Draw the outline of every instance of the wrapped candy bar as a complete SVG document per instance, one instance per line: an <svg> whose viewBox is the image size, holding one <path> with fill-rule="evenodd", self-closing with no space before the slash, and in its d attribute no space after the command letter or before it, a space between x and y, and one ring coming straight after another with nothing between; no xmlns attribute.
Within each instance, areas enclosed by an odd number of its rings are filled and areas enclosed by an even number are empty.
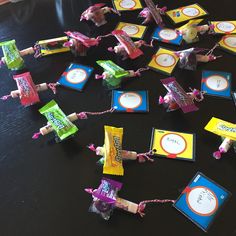
<svg viewBox="0 0 236 236"><path fill-rule="evenodd" d="M217 135L221 136L223 140L220 146L219 147L218 151L217 151L213 153L213 157L216 159L220 159L221 158L223 153L227 153L231 146L234 145L235 148L236 144L236 124L231 123L214 117L212 117L212 118L205 127L204 129Z"/></svg>
<svg viewBox="0 0 236 236"><path fill-rule="evenodd" d="M179 57L179 61L178 64L179 68L189 70L196 70L197 68L198 63L201 62L205 63L216 60L218 58L222 56L217 56L213 55L213 50L218 46L216 45L204 55L200 54L202 52L207 50L208 49L196 48L190 48L185 50L179 51L178 50L175 54Z"/></svg>
<svg viewBox="0 0 236 236"><path fill-rule="evenodd" d="M80 21L85 20L89 20L93 21L94 24L98 27L99 27L107 23L105 16L106 13L114 13L118 15L120 15L120 13L112 8L104 6L107 4L101 3L97 4L95 4L91 6L81 14L81 16Z"/></svg>
<svg viewBox="0 0 236 236"><path fill-rule="evenodd" d="M23 58L21 57L23 56L21 52L18 49L16 45L15 40L9 40L11 41L1 42L0 45L2 48L3 53L4 57L2 57L0 61L0 65L5 63L9 70L19 70L24 68L25 67Z"/></svg>
<svg viewBox="0 0 236 236"><path fill-rule="evenodd" d="M141 76L141 72L149 69L147 68L141 68L136 71L130 70L127 71L120 67L110 60L100 60L96 62L99 65L104 69L104 71L102 75L95 75L95 78L98 79L103 79L103 82L105 86L109 89L113 89L118 88L122 85L121 84L125 78L128 78Z"/></svg>
<svg viewBox="0 0 236 236"><path fill-rule="evenodd" d="M87 55L87 51L90 47L94 46L98 46L99 42L99 39L97 38L90 38L86 36L79 32L74 32L68 31L64 33L69 37L69 41L63 44L65 45L63 46L70 47L72 53L76 56L85 56Z"/></svg>
<svg viewBox="0 0 236 236"><path fill-rule="evenodd" d="M172 111L176 110L180 108L184 113L186 113L199 110L198 109L195 105L193 101L201 102L204 98L204 93L196 89L192 90L190 93L186 93L182 87L179 84L174 77L173 77L161 80L162 83L167 90L168 92L163 99L160 95L159 100L159 104L163 104L167 106L167 111Z"/></svg>
<svg viewBox="0 0 236 236"><path fill-rule="evenodd" d="M118 45L114 47L115 48L110 47L107 49L111 52L116 52L114 53L119 54L123 57L122 59L124 60L128 58L133 59L135 59L140 56L144 54L143 53L140 49L141 46L144 46L153 47L152 42L149 44L148 45L145 41L141 40L134 42L132 40L128 34L125 31L121 30L115 30L111 32L113 33L104 36L100 36L100 38L105 37L111 36L115 36L119 43Z"/></svg>
<svg viewBox="0 0 236 236"><path fill-rule="evenodd" d="M147 7L142 10L139 15L141 17L145 18L145 19L142 23L142 24L146 24L150 22L155 21L156 24L160 26L163 26L163 22L161 14L162 15L164 15L166 10L167 10L167 7L160 8L159 9L157 4L156 7L152 0L145 0Z"/></svg>
<svg viewBox="0 0 236 236"><path fill-rule="evenodd" d="M0 99L5 100L6 100L11 97L12 98L18 98L19 96L22 105L25 106L29 106L34 104L40 102L38 92L46 91L46 90L50 89L54 92L53 88L53 84L42 83L37 85L35 85L32 79L30 72L25 72L25 73L14 75L13 78L16 82L17 86L18 89L13 91L8 95L6 95L0 98Z"/></svg>
<svg viewBox="0 0 236 236"><path fill-rule="evenodd" d="M45 115L48 121L47 125L41 128L40 128L39 132L35 133L32 137L34 139L38 139L40 135L44 136L54 131L55 131L58 137L62 140L72 135L78 131L78 128L71 122L73 122L79 119L87 119L89 115L93 116L102 115L107 113L111 113L115 110L112 108L108 110L100 112L88 112L86 111L78 113L75 112L67 116L65 115L58 105L54 100L52 100L38 111L42 114Z"/></svg>
<svg viewBox="0 0 236 236"><path fill-rule="evenodd" d="M101 215L102 218L108 221L112 213L113 209L118 208L131 213L134 214L139 214L142 218L145 214L144 211L147 203L173 203L176 201L167 199L162 200L158 199L150 200L143 201L138 204L124 199L119 197L118 194L122 187L122 183L106 178L102 178L101 183L98 188L99 189L86 188L85 191L90 194L92 195L93 201L89 209L90 212L93 212Z"/></svg>
<svg viewBox="0 0 236 236"><path fill-rule="evenodd" d="M201 35L207 32L208 30L210 33L213 27L211 24L210 26L206 24L204 25L198 25L199 23L203 21L203 19L193 19L195 20L191 20L186 24L179 28L178 27L178 31L182 34L183 38L184 39L186 43L194 43L199 41L199 37L198 34L202 34Z"/></svg>

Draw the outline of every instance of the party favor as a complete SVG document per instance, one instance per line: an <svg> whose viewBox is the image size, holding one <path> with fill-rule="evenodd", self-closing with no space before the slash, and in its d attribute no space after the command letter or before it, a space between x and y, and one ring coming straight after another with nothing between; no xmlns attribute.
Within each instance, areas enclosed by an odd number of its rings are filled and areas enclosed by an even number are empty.
<svg viewBox="0 0 236 236"><path fill-rule="evenodd" d="M195 134L170 131L157 129L153 128L151 143L150 150L152 150L155 155L163 156L167 158L183 160L188 161L195 161Z"/></svg>
<svg viewBox="0 0 236 236"><path fill-rule="evenodd" d="M112 93L112 102L111 106L118 112L147 112L149 111L148 96L148 91L129 91L113 90Z"/></svg>
<svg viewBox="0 0 236 236"><path fill-rule="evenodd" d="M221 48L230 53L235 54L236 54L236 34L232 34L234 35L229 35L223 36L221 40L218 42L220 43L218 43Z"/></svg>
<svg viewBox="0 0 236 236"><path fill-rule="evenodd" d="M148 65L151 68L165 74L170 75L173 71L177 63L178 63L179 57L175 55L175 52L170 50L166 49L160 47L156 54L154 55L152 59Z"/></svg>
<svg viewBox="0 0 236 236"><path fill-rule="evenodd" d="M236 21L211 21L209 22L212 26L213 24L213 30L215 33L222 34L232 34L236 33Z"/></svg>
<svg viewBox="0 0 236 236"><path fill-rule="evenodd" d="M69 66L61 76L59 80L58 81L59 84L76 90L81 91L82 91L86 83L91 75L93 71L93 68L86 66L73 63L72 62Z"/></svg>
<svg viewBox="0 0 236 236"><path fill-rule="evenodd" d="M70 51L70 48L63 45L68 41L68 37L67 36L63 36L63 37L54 38L45 40L41 40L35 43L34 50L36 51L35 55L36 59L38 57L50 55L59 53L66 52Z"/></svg>
<svg viewBox="0 0 236 236"><path fill-rule="evenodd" d="M116 10L121 11L129 11L141 9L143 8L141 3L140 0L113 0L113 5L115 6Z"/></svg>
<svg viewBox="0 0 236 236"><path fill-rule="evenodd" d="M211 95L228 98L231 98L231 73L224 72L218 71L203 71L202 74L201 88L206 94Z"/></svg>
<svg viewBox="0 0 236 236"><path fill-rule="evenodd" d="M204 129L217 135L221 136L223 140L217 151L213 153L213 157L216 159L220 159L221 158L223 153L227 153L231 146L234 145L235 148L236 146L236 124L231 123L214 117L212 117L212 118L205 127Z"/></svg>
<svg viewBox="0 0 236 236"><path fill-rule="evenodd" d="M179 84L174 77L163 79L161 81L164 86L167 90L168 91L164 98L160 96L159 99L159 104L164 104L162 105L167 106L167 112L176 110L180 108L184 113L186 113L199 110L198 109L195 105L193 101L200 102L204 99L203 93L204 95L204 93L196 89L191 89L191 92L187 93L184 90Z"/></svg>
<svg viewBox="0 0 236 236"><path fill-rule="evenodd" d="M173 206L182 213L194 223L204 231L208 231L209 228L216 216L219 212L225 203L232 194L224 188L213 181L204 175L202 173L198 172L193 179L183 191L179 198L176 201Z"/></svg>
<svg viewBox="0 0 236 236"><path fill-rule="evenodd" d="M74 134L78 131L78 129L68 118L60 108L57 103L53 100L52 100L39 110L39 112L47 118L49 127L53 129L56 133L60 140L63 140Z"/></svg>
<svg viewBox="0 0 236 236"><path fill-rule="evenodd" d="M183 22L196 18L201 17L208 14L199 4L191 4L193 5L183 6L185 7L180 7L176 9L167 11L166 14L175 24Z"/></svg>
<svg viewBox="0 0 236 236"><path fill-rule="evenodd" d="M145 26L129 23L121 22L117 25L116 30L122 30L128 34L130 36L128 37L135 38L139 38L139 39L143 38L144 35L146 31L147 27Z"/></svg>
<svg viewBox="0 0 236 236"><path fill-rule="evenodd" d="M147 200L143 201L138 204L124 199L119 197L118 194L122 187L122 183L106 178L102 178L101 183L97 189L90 188L86 188L85 191L90 194L92 195L93 201L89 209L90 212L93 212L99 214L103 219L108 220L110 217L113 211L113 209L118 208L133 214L138 214L142 217L145 215L144 211L147 203L153 203L161 204L168 203L172 203L176 202L174 200L164 199L159 199Z"/></svg>
<svg viewBox="0 0 236 236"><path fill-rule="evenodd" d="M168 28L164 28L159 26L155 30L152 37L153 38L161 42L167 43L170 44L180 45L182 41L183 37L182 36L177 30Z"/></svg>
<svg viewBox="0 0 236 236"><path fill-rule="evenodd" d="M98 27L99 27L107 23L105 16L106 13L112 13L120 15L121 14L112 8L108 7L107 8L105 3L98 3L91 6L87 9L81 14L80 21L85 20L89 20L93 21L94 24Z"/></svg>

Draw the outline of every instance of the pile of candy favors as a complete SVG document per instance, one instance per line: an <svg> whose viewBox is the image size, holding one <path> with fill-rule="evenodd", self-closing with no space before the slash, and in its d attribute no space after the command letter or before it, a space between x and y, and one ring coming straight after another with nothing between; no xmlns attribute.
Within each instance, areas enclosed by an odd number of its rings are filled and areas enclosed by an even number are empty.
<svg viewBox="0 0 236 236"><path fill-rule="evenodd" d="M79 119L86 119L90 116L94 116L117 112L148 112L148 91L128 91L118 90L126 79L142 76L140 75L150 69L170 76L176 67L186 70L196 70L199 63L212 62L222 56L213 54L215 48L221 48L230 53L236 54L236 21L211 21L207 24L201 24L208 12L197 3L171 10L164 6L160 7L151 0L144 0L145 6L138 0L113 0L114 9L101 3L91 6L81 14L80 21L92 21L98 28L106 23L106 13L121 15L122 11L136 11L140 10L139 17L145 18L142 25L120 22L112 32L95 38L91 38L79 32L68 31L62 37L38 41L35 45L23 50L18 50L15 40L6 41L0 43L3 53L0 63L14 73L13 78L16 82L17 88L0 99L18 98L23 106L30 106L41 101L38 93L50 89L55 94L58 86L64 86L81 91L94 71L92 67L73 63L66 69L56 83L49 83L35 84L30 73L26 68L23 57L30 54L37 58L70 51L75 56L85 57L90 47L98 47L103 38L114 37L119 41L116 46L108 47L108 51L116 54L124 60L134 60L144 54L141 47L148 47L153 48L153 44L157 41L177 46L198 42L203 35L212 34L222 34L222 39L210 49L191 47L187 49L174 51L169 49L160 47L147 65L135 70L126 70L110 60L100 60L96 63L103 68L104 72L100 75L96 74L95 79L102 79L104 86L112 92L112 106L104 111L88 112L84 111L76 112L66 115L53 99L38 111L47 118L47 124L31 137L35 139L53 132L57 141L60 142L75 135L78 129L74 122ZM146 204L151 203L172 203L175 208L181 212L202 229L206 231L220 209L232 194L228 191L204 175L198 172L183 191L177 200L163 199L144 200L138 204L119 197L118 193L123 183L103 177L100 184L96 189L88 188L84 190L92 195L92 203L89 210L98 214L107 221L116 207L134 214L138 214L143 217ZM123 128L104 126L104 144L97 147L91 143L87 147L101 157L98 162L103 168L103 174L116 175L120 176L124 175L123 163L129 160L137 161L141 163L147 161L154 162L153 156L158 155L190 161L195 159L194 153L195 135L191 134L157 129L153 128L150 150L144 153L122 150ZM163 105L170 112L180 109L185 113L197 111L198 107L194 104L202 101L206 95L211 95L236 99L236 93L231 93L231 73L215 71L202 71L201 89L191 89L186 92L173 76L160 80L168 92L163 96L159 97L158 102ZM232 146L236 147L236 124L213 117L205 127L206 130L222 137L222 143L213 154L214 159L220 159ZM149 44L142 39L147 27L143 25L155 23L156 27ZM163 19L167 17L175 24L188 22L177 28L166 28ZM138 38L138 42L131 39Z"/></svg>

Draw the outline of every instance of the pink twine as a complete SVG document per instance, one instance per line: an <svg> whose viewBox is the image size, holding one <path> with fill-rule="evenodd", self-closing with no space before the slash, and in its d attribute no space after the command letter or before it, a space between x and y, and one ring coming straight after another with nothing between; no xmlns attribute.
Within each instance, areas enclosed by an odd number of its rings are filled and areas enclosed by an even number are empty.
<svg viewBox="0 0 236 236"><path fill-rule="evenodd" d="M146 71L150 69L147 67L143 68L140 68L136 71L134 72L135 76L141 76L141 72L144 71Z"/></svg>
<svg viewBox="0 0 236 236"><path fill-rule="evenodd" d="M159 104L163 104L165 101L163 97L161 96L159 96Z"/></svg>
<svg viewBox="0 0 236 236"><path fill-rule="evenodd" d="M167 7L165 5L164 7L160 8L160 14L164 15L167 10Z"/></svg>
<svg viewBox="0 0 236 236"><path fill-rule="evenodd" d="M96 149L94 144L89 144L87 147L92 151L96 152Z"/></svg>
<svg viewBox="0 0 236 236"><path fill-rule="evenodd" d="M221 159L223 153L224 153L226 152L222 149L224 148L220 148L219 150L213 153L213 157L218 160Z"/></svg>
<svg viewBox="0 0 236 236"><path fill-rule="evenodd" d="M9 95L2 96L0 99L5 101L6 100L10 97L11 97L10 93Z"/></svg>
<svg viewBox="0 0 236 236"><path fill-rule="evenodd" d="M106 113L110 113L114 112L115 108L111 108L111 109L105 111L99 112L81 112L77 114L77 117L80 119L87 119L88 117L88 115L95 115L93 116L97 115L101 115Z"/></svg>
<svg viewBox="0 0 236 236"><path fill-rule="evenodd" d="M33 134L32 139L38 139L41 134L40 132L36 132L38 133L34 133L34 136Z"/></svg>
<svg viewBox="0 0 236 236"><path fill-rule="evenodd" d="M114 52L114 49L111 47L110 46L107 50L110 52Z"/></svg>
<svg viewBox="0 0 236 236"><path fill-rule="evenodd" d="M139 203L137 213L142 217L144 217L145 214L144 211L145 208L147 203L168 203L172 202L170 203L175 203L175 200L163 199L165 200L155 199L153 200L146 200Z"/></svg>
<svg viewBox="0 0 236 236"><path fill-rule="evenodd" d="M99 80L97 79L103 79L104 77L105 76L96 74L95 77L95 79Z"/></svg>
<svg viewBox="0 0 236 236"><path fill-rule="evenodd" d="M56 86L60 85L57 83L50 83L46 85L48 86L48 88L52 90L53 93L56 94Z"/></svg>
<svg viewBox="0 0 236 236"><path fill-rule="evenodd" d="M141 153L137 154L137 156L139 163L142 163L146 161L146 160L152 162L153 162L155 161L148 156L153 156L154 155L152 150L150 150L150 151L145 153Z"/></svg>
<svg viewBox="0 0 236 236"><path fill-rule="evenodd" d="M114 35L110 33L110 34L105 35L101 36L98 36L97 39L100 40L103 38L111 36L112 36Z"/></svg>

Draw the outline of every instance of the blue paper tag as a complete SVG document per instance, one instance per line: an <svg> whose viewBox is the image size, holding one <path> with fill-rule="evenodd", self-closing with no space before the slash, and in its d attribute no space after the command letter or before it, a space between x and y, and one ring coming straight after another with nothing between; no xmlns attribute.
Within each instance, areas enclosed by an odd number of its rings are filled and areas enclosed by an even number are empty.
<svg viewBox="0 0 236 236"><path fill-rule="evenodd" d="M61 76L58 82L59 82L59 84L76 90L81 91L82 91L86 83L91 75L93 71L93 68L77 64L71 63L70 65Z"/></svg>
<svg viewBox="0 0 236 236"><path fill-rule="evenodd" d="M157 40L162 42L171 44L180 45L183 39L182 35L179 33L174 29L167 28L157 27L154 32L152 38L156 39Z"/></svg>
<svg viewBox="0 0 236 236"><path fill-rule="evenodd" d="M193 179L189 184L184 190L180 196L174 204L174 207L181 212L193 222L201 228L202 230L207 231L210 225L214 219L216 215L220 209L226 201L231 195L231 193L207 177L202 174L203 173L198 172Z"/></svg>
<svg viewBox="0 0 236 236"><path fill-rule="evenodd" d="M203 71L202 73L201 90L206 92L206 94L211 95L222 97L231 98L231 73L224 72L218 71Z"/></svg>
<svg viewBox="0 0 236 236"><path fill-rule="evenodd" d="M112 107L116 109L116 111L121 112L147 112L149 111L148 96L148 92L146 91L129 91L113 90L112 95Z"/></svg>

